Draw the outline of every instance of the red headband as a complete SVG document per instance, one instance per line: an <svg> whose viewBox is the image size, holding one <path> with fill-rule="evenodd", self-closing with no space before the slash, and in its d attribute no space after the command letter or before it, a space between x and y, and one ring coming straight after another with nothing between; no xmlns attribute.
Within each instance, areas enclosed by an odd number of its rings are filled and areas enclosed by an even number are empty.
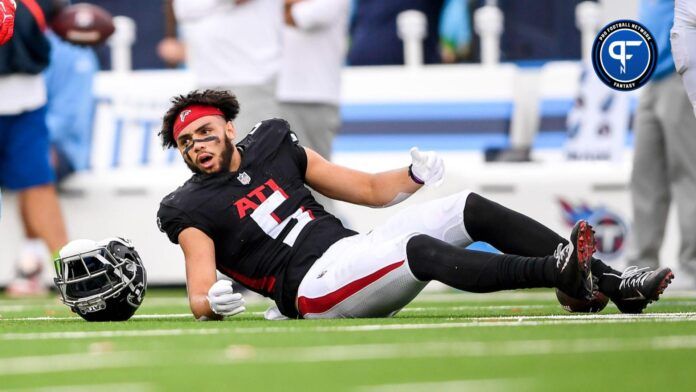
<svg viewBox="0 0 696 392"><path fill-rule="evenodd" d="M224 117L223 112L219 109L217 107L204 105L190 105L181 110L177 116L173 129L173 134L174 140L176 140L181 131L188 125L194 121L202 117L212 115L219 115Z"/></svg>

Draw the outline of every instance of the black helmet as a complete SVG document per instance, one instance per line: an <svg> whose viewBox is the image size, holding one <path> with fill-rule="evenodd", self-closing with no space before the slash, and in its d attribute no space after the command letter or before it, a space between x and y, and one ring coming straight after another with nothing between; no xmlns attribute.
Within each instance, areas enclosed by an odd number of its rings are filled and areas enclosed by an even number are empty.
<svg viewBox="0 0 696 392"><path fill-rule="evenodd" d="M55 265L57 276L54 280L62 296L62 302L87 321L124 321L129 319L141 304L146 291L146 271L138 254L129 240L118 237L114 237L97 242L84 239L72 241L61 249L59 258L55 259Z"/></svg>

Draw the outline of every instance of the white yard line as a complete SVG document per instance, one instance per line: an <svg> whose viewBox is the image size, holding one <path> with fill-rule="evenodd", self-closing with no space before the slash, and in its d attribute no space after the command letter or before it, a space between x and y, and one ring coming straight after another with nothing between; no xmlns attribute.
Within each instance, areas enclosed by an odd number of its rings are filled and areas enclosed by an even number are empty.
<svg viewBox="0 0 696 392"><path fill-rule="evenodd" d="M626 314L577 314L542 316L498 316L478 318L458 317L450 317L452 318L463 319L475 321L479 321L493 319L507 319L522 320L539 318L542 319L576 319L580 320L589 319L604 319L660 318L683 317L690 319L696 317L696 312L691 313L656 313L636 315ZM400 313L438 312L445 311L482 310L531 309L539 309L556 308L558 305L510 305L470 306L468 305L432 308L428 307L410 307L402 309ZM0 313L0 322L5 321L44 321L67 320L80 320L80 316L50 316L28 317L3 317ZM131 319L152 319L156 320L171 319L186 319L194 317L189 313L177 313L173 314L146 314L134 315ZM244 315L263 316L264 312L256 311L258 312L246 312Z"/></svg>
<svg viewBox="0 0 696 392"><path fill-rule="evenodd" d="M71 320L81 320L80 316L43 316L39 317L26 317L4 318L0 318L0 322L5 321L48 321ZM173 318L177 319L180 318L193 318L192 314L188 313L183 313L181 314L154 314L134 315L131 319L166 319Z"/></svg>
<svg viewBox="0 0 696 392"><path fill-rule="evenodd" d="M555 294L552 290L546 291L532 291L518 290L516 291L503 291L491 293L485 293L481 294L473 293L452 291L442 292L421 292L413 302L456 302L465 301L488 302L495 302L515 300L556 300ZM668 290L665 294L661 295L661 299L682 298L696 298L696 290Z"/></svg>
<svg viewBox="0 0 696 392"><path fill-rule="evenodd" d="M122 330L100 331L86 331L30 333L8 333L0 334L0 341L37 340L76 339L105 338L128 337L178 336L191 335L199 335L222 334L226 333L231 330L219 328L203 328L201 329L161 329L139 330Z"/></svg>
<svg viewBox="0 0 696 392"><path fill-rule="evenodd" d="M423 292L418 295L414 301L415 303L420 302L458 302L467 301L490 302L495 302L511 300L551 300L556 299L555 293L549 291L537 292L515 291L505 291L501 292L480 294L454 291L446 292Z"/></svg>
<svg viewBox="0 0 696 392"><path fill-rule="evenodd" d="M507 391L515 390L517 392L532 390L532 380L528 379L511 379L483 379L461 380L434 382L403 383L393 384L386 384L363 386L353 389L358 392L419 392L426 391L449 392L476 391L484 391L488 392Z"/></svg>
<svg viewBox="0 0 696 392"><path fill-rule="evenodd" d="M634 352L658 350L696 350L696 335L668 335L645 338L631 338L623 339L607 338L539 340L485 341L439 341L386 343L382 344L331 345L304 347L258 348L246 345L242 346L236 345L222 349L204 350L184 356L168 355L166 362L161 359L166 352L141 351L61 354L54 355L0 358L0 375L24 375L98 369L128 368L132 367L147 368L179 365L183 363L209 364L290 363L303 363L359 361L398 359L463 358L506 356L538 356L560 354L581 354L605 352Z"/></svg>
<svg viewBox="0 0 696 392"><path fill-rule="evenodd" d="M433 293L425 292L420 294L413 303L416 304L423 302L459 302L466 301L489 302L495 302L513 300L555 300L555 295L552 291L537 292L515 291L506 291L495 293L478 294L452 291L443 293ZM48 306L62 305L58 297L49 297L47 298L0 299L0 309L5 306L13 307L18 305L32 307L30 306L46 307L49 300ZM188 305L188 300L183 294L182 297L146 297L144 303L148 305L157 306L182 305ZM696 290L691 290L687 291L669 291L660 298L666 299L677 298L692 299L696 298ZM261 298L260 302L267 301L270 305L271 301Z"/></svg>
<svg viewBox="0 0 696 392"><path fill-rule="evenodd" d="M482 305L478 306L474 305L450 306L444 307L439 306L437 307L408 307L401 310L400 313L409 312L432 312L451 311L474 310L499 310L522 309L544 309L553 308L560 309L559 304L546 304L544 305Z"/></svg>
<svg viewBox="0 0 696 392"><path fill-rule="evenodd" d="M0 375L36 374L39 373L57 373L69 371L125 367L148 366L152 362L157 362L157 358L153 355L145 352L113 352L115 353L96 354L82 353L18 357L0 358Z"/></svg>
<svg viewBox="0 0 696 392"><path fill-rule="evenodd" d="M33 311L51 309L65 309L65 305L61 304L45 304L24 304L4 305L0 305L0 315L3 312L14 312Z"/></svg>
<svg viewBox="0 0 696 392"><path fill-rule="evenodd" d="M231 346L226 351L226 361L247 363L252 361L263 362L332 362L387 359L457 357L523 356L530 355L577 354L605 352L696 349L696 335L672 335L646 338L611 339L603 338L581 339L491 341L396 343L380 344L276 348L265 348L257 349L247 346Z"/></svg>
<svg viewBox="0 0 696 392"><path fill-rule="evenodd" d="M69 320L81 320L80 316L43 316L39 317L26 317L4 318L0 317L0 322L5 321L46 321ZM132 319L152 319L157 320L172 319L193 319L193 315L190 313L180 313L178 314L150 314L136 315L132 316ZM246 312L245 315L249 315L262 316L265 312Z"/></svg>
<svg viewBox="0 0 696 392"><path fill-rule="evenodd" d="M261 334L284 333L337 332L361 332L401 330L450 329L489 327L560 325L582 324L589 323L610 323L663 322L696 322L696 313L691 313L659 313L639 315L580 315L534 316L487 317L468 318L463 321L436 323L410 323L374 324L331 326L311 326L312 321L304 321L309 325L301 326L282 325L284 323L276 323L268 327L241 327L215 328L203 327L204 323L196 324L190 329L179 328L175 329L110 330L104 331L31 332L0 333L0 341L76 339L131 337L171 336L225 334Z"/></svg>
<svg viewBox="0 0 696 392"><path fill-rule="evenodd" d="M91 392L95 391L104 392L121 392L125 391L132 392L142 392L155 391L156 389L154 384L150 383L105 383L103 384L86 384L64 385L46 387L11 389L0 389L3 392L21 392L28 391L35 392Z"/></svg>

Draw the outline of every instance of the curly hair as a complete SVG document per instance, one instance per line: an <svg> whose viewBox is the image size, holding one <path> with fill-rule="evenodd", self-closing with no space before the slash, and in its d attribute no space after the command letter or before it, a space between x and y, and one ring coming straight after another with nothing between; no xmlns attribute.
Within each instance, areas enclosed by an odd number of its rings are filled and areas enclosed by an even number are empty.
<svg viewBox="0 0 696 392"><path fill-rule="evenodd" d="M179 113L185 108L191 105L201 105L212 106L221 110L226 121L234 120L239 112L240 107L235 95L228 91L208 89L204 91L194 90L185 95L174 96L171 101L172 105L164 115L161 129L158 134L161 138L162 144L164 148L175 148L177 145L173 135L173 127Z"/></svg>

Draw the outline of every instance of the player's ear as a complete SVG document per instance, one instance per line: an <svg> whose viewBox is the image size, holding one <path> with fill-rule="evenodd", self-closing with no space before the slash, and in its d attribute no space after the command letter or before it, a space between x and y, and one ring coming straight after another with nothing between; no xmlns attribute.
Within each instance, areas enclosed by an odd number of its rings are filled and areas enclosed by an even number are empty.
<svg viewBox="0 0 696 392"><path fill-rule="evenodd" d="M234 140L234 139L236 135L236 129L233 122L231 120L227 122L225 126L225 131L227 136L230 140Z"/></svg>

